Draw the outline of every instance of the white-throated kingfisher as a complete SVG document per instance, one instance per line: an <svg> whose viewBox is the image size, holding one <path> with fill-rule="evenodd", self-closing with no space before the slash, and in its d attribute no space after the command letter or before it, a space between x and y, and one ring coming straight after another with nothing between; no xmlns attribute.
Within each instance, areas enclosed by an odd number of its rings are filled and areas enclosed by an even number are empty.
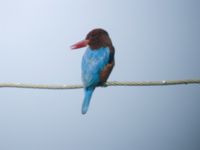
<svg viewBox="0 0 200 150"><path fill-rule="evenodd" d="M114 56L115 52L115 50L111 40L108 33L103 29L97 28L99 29L94 29L88 33L85 39L71 46L72 49L76 49L88 46L88 47L85 52L82 59L82 80L83 82L85 95L82 106L82 114L86 114L87 111L89 106L92 94L96 87L99 86L103 85L107 80L115 64Z"/></svg>

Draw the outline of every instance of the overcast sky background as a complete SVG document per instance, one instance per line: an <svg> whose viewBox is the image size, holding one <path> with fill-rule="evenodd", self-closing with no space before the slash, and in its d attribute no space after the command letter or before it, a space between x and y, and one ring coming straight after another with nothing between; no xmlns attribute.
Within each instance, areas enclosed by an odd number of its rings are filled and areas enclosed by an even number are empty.
<svg viewBox="0 0 200 150"><path fill-rule="evenodd" d="M8 0L0 2L0 82L11 82L53 84L81 84L81 61L84 50L71 51L69 47L76 42L83 39L91 29L99 27L106 29L110 35L116 50L116 65L109 79L119 81L142 81L188 79L196 79L200 77L200 1L196 0L100 0L24 0ZM200 85L176 85L176 86L140 87L109 87L96 89L92 99L89 111L85 116L81 115L81 107L83 96L83 90L45 90L0 88L0 150L7 150L86 150L169 150L200 150Z"/></svg>

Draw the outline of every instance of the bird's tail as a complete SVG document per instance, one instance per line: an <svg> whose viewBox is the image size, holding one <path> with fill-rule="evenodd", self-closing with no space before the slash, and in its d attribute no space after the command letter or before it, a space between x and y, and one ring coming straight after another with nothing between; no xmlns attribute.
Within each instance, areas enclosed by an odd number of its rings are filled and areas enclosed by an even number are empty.
<svg viewBox="0 0 200 150"><path fill-rule="evenodd" d="M92 94L95 89L94 87L90 88L86 88L85 91L85 95L82 105L82 114L86 114L88 110L91 98Z"/></svg>

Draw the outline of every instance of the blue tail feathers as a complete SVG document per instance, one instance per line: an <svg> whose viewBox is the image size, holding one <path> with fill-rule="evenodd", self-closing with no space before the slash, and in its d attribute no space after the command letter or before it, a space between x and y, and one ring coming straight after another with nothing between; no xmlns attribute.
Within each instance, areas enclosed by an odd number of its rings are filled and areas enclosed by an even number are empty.
<svg viewBox="0 0 200 150"><path fill-rule="evenodd" d="M82 114L86 114L88 110L90 102L93 92L95 89L94 87L90 87L92 88L87 88L83 89L85 90L85 95L82 105Z"/></svg>

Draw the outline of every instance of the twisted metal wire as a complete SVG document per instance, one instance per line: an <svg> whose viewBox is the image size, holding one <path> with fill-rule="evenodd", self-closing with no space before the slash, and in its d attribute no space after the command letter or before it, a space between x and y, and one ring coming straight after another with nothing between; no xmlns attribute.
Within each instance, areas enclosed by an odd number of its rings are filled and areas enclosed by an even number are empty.
<svg viewBox="0 0 200 150"><path fill-rule="evenodd" d="M200 84L200 79L191 79L187 80L175 80L151 81L144 81L140 82L130 81L125 82L113 81L106 82L102 87L115 86L160 86L173 85L190 84ZM0 88L23 88L40 89L50 89L54 90L59 89L79 89L83 88L83 85L76 85L58 84L37 84L15 83L11 83L5 82L7 83L0 83Z"/></svg>

